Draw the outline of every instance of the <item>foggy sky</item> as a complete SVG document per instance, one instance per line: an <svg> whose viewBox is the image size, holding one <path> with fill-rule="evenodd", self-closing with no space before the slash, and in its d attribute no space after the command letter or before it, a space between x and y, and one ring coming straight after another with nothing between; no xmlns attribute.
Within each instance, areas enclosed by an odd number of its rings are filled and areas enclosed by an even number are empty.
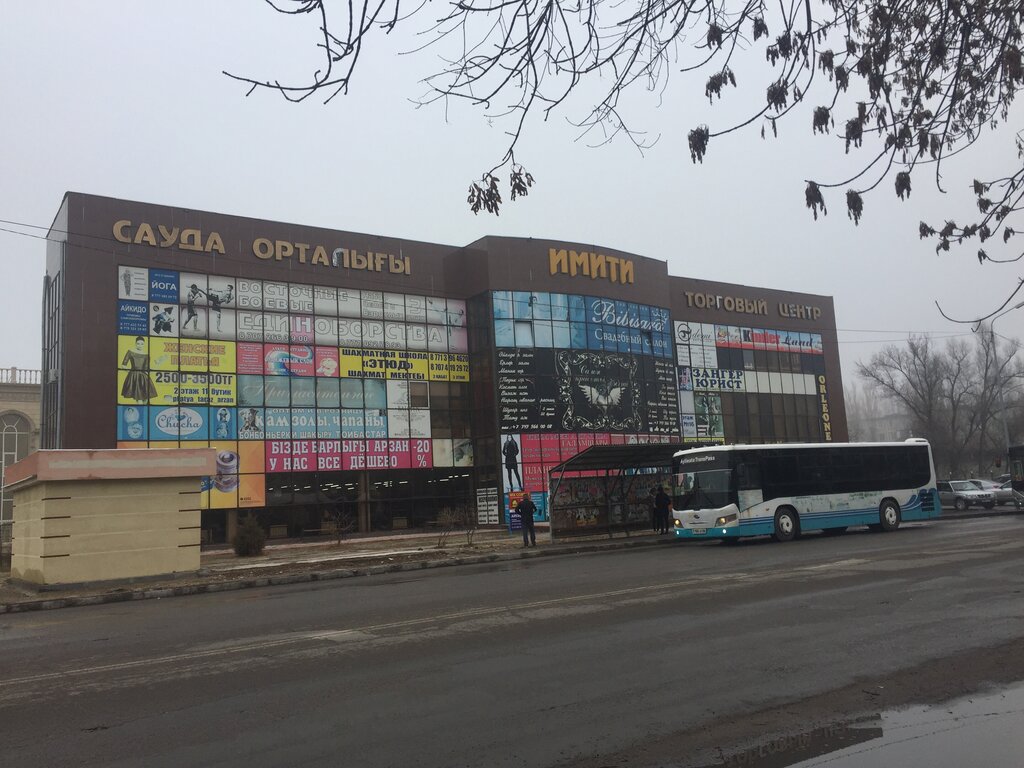
<svg viewBox="0 0 1024 768"><path fill-rule="evenodd" d="M815 222L803 202L804 179L842 180L860 157L844 157L840 138L811 136L811 103L782 126L779 139L761 140L758 126L713 141L703 164L691 164L685 134L702 120L718 129L762 101L763 87L749 72L764 55L758 50L737 65L741 87L709 110L704 94L705 74L673 77L663 94L636 93L627 100L632 126L659 140L642 154L626 139L595 147L601 137L581 135L566 119L581 117L579 109L531 122L516 155L538 179L528 198L506 203L500 217L468 212L466 186L504 154L507 125L465 105L416 107L424 76L437 64L431 51L398 57L422 41L397 33L366 53L351 92L325 105L317 99L291 105L269 91L245 97L245 88L220 74L225 69L245 74L288 75L316 65L301 42L312 40L308 19L283 25L262 2L180 0L174 3L82 2L0 3L0 211L1 227L42 236L67 190L238 215L463 246L487 234L546 238L610 248L668 261L670 274L834 296L845 383L852 381L854 361L867 357L884 341L901 341L910 331L968 335L971 329L942 320L934 304L965 318L989 311L1014 287L1020 270L1014 265L979 265L970 250L936 256L933 242L917 239L918 220L938 222L972 204L969 182L1013 158L1011 133L986 138L945 169L946 195L939 194L927 174L917 174L910 202L898 202L889 179L865 201L865 217L858 228L845 216L844 188L828 193L829 215ZM0 323L4 329L0 366L40 367L40 305L45 242L1 231ZM997 322L998 333L1019 338L1024 330L1024 312L1015 312Z"/></svg>

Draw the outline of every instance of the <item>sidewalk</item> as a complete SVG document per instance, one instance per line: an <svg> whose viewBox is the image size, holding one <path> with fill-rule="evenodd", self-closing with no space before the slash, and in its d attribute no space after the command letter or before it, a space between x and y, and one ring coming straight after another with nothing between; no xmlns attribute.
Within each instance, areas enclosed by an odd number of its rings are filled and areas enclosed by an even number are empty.
<svg viewBox="0 0 1024 768"><path fill-rule="evenodd" d="M10 583L9 574L0 574L0 614L219 592L276 585L293 584L424 569L667 544L675 541L674 537L642 532L610 538L605 534L556 542L548 541L547 533L538 524L538 545L524 550L519 533L511 534L504 530L476 531L469 546L465 532L453 532L439 548L439 534L406 534L368 538L308 542L268 544L262 556L241 558L228 548L202 552L199 572L125 583L81 585L66 589L56 588L37 590Z"/></svg>
<svg viewBox="0 0 1024 768"><path fill-rule="evenodd" d="M34 590L10 584L9 574L0 574L0 614L219 592L433 568L671 544L676 541L674 536L663 537L644 531L609 538L606 533L550 543L546 532L538 525L538 547L523 550L520 536L503 530L476 531L469 546L464 532L453 532L439 548L439 534L404 534L366 538L348 538L338 544L334 539L312 542L269 544L261 557L240 558L227 548L202 552L199 572L127 583L83 585L65 589ZM959 512L943 509L942 520L961 520L1014 515L1024 516L1010 505L987 510L982 508Z"/></svg>

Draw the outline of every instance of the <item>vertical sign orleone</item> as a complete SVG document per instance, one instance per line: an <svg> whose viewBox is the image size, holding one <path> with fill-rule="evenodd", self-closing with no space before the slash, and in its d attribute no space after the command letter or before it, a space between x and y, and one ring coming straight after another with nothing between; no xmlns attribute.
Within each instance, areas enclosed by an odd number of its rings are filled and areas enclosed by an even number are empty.
<svg viewBox="0 0 1024 768"><path fill-rule="evenodd" d="M826 378L824 375L817 375L817 387L823 433L823 437L825 441L832 441L832 429L828 398L828 392Z"/></svg>

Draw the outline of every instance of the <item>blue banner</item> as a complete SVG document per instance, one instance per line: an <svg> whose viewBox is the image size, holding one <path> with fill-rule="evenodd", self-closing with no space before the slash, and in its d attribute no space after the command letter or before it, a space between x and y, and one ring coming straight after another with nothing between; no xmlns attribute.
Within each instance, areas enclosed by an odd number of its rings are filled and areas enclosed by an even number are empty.
<svg viewBox="0 0 1024 768"><path fill-rule="evenodd" d="M238 425L238 417L236 408L222 407L211 407L209 410L209 421L212 431L211 439L218 440L233 440L237 439Z"/></svg>
<svg viewBox="0 0 1024 768"><path fill-rule="evenodd" d="M341 436L341 411L337 409L317 409L317 438L322 439L339 439ZM358 437L362 437L361 430Z"/></svg>
<svg viewBox="0 0 1024 768"><path fill-rule="evenodd" d="M118 421L117 440L122 441L147 441L148 429L148 406L130 405L128 406L118 406Z"/></svg>
<svg viewBox="0 0 1024 768"><path fill-rule="evenodd" d="M118 307L118 333L122 335L148 335L148 304L120 299Z"/></svg>
<svg viewBox="0 0 1024 768"><path fill-rule="evenodd" d="M316 412L314 408L291 408L291 433L292 439L315 439L317 436L316 421Z"/></svg>
<svg viewBox="0 0 1024 768"><path fill-rule="evenodd" d="M291 439L291 413L289 408L266 408L264 412L265 416L265 431L267 439Z"/></svg>
<svg viewBox="0 0 1024 768"><path fill-rule="evenodd" d="M162 408L158 407L149 407L149 437L150 441L173 440L209 440L209 429L207 408L175 407Z"/></svg>
<svg viewBox="0 0 1024 768"><path fill-rule="evenodd" d="M149 274L149 295L150 301L179 304L179 273L175 271L150 269Z"/></svg>

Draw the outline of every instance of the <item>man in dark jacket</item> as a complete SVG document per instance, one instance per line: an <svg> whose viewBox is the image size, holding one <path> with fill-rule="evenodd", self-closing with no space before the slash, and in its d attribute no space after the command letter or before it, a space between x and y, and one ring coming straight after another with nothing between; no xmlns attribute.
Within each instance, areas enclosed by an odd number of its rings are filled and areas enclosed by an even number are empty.
<svg viewBox="0 0 1024 768"><path fill-rule="evenodd" d="M534 515L537 510L536 506L528 494L524 499L520 501L517 507L520 516L522 528L523 542L523 547L536 546L536 539L534 521Z"/></svg>
<svg viewBox="0 0 1024 768"><path fill-rule="evenodd" d="M671 500L662 487L658 487L654 502L659 535L668 534L671 514Z"/></svg>

